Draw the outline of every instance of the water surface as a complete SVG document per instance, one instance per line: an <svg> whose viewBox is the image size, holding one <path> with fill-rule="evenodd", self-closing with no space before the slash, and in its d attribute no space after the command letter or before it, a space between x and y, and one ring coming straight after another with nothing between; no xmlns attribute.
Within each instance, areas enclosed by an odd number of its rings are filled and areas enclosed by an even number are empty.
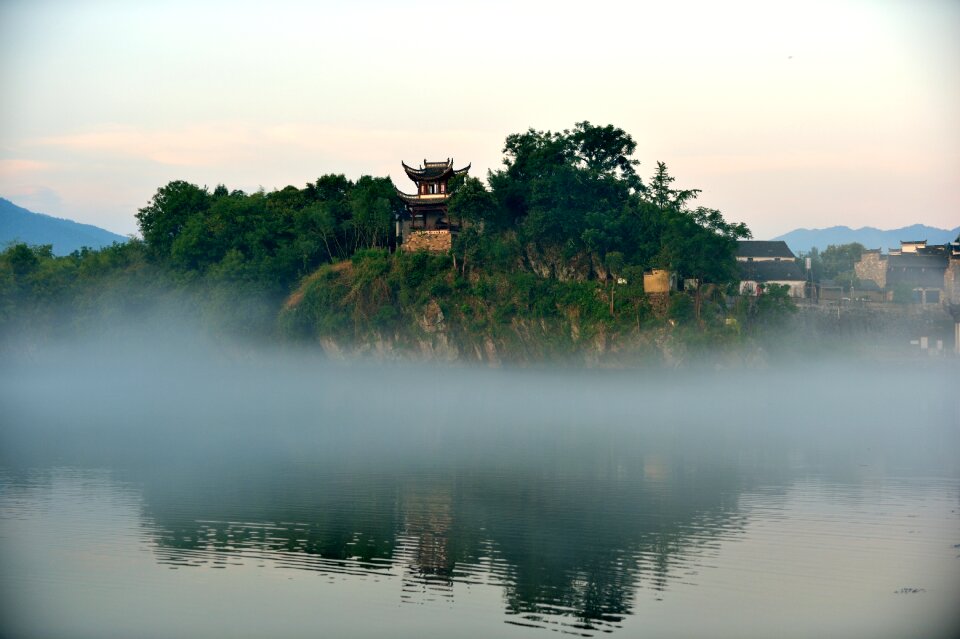
<svg viewBox="0 0 960 639"><path fill-rule="evenodd" d="M343 365L272 358L209 361L158 355L146 361L37 361L3 368L0 389L4 418L0 479L0 599L5 635L26 637L315 636L546 636L547 631L590 636L858 637L953 636L960 593L960 440L955 368L940 365L878 370L839 368L767 371L564 373Z"/></svg>

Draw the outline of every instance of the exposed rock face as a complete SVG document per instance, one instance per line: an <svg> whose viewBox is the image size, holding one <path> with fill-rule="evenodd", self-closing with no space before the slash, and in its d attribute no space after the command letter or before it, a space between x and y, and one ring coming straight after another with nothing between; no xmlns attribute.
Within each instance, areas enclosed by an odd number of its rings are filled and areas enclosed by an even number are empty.
<svg viewBox="0 0 960 639"><path fill-rule="evenodd" d="M524 257L530 270L542 278L552 278L562 281L585 281L591 278L591 274L596 274L598 278L602 279L606 277L605 269L602 274L596 271L594 261L589 254L578 253L570 257L565 257L562 250L555 247L542 248L535 244L531 243L524 248Z"/></svg>
<svg viewBox="0 0 960 639"><path fill-rule="evenodd" d="M445 329L443 312L436 300L430 300L425 307L423 315L417 320L420 327L425 333L432 334L444 331Z"/></svg>

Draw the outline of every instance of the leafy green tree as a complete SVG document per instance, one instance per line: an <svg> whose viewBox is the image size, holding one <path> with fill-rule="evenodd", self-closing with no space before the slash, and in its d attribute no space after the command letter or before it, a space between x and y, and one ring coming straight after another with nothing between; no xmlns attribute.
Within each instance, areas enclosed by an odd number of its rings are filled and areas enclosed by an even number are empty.
<svg viewBox="0 0 960 639"><path fill-rule="evenodd" d="M495 225L514 224L525 230L528 239L557 243L569 242L574 251L583 248L582 232L587 228L586 219L593 212L620 212L632 192L643 188L634 168L637 162L628 158L637 147L631 137L620 129L611 126L597 127L587 122L580 122L571 130L557 132L529 130L525 133L508 135L504 149L504 169L490 173L489 179L491 187L504 215Z"/></svg>
<svg viewBox="0 0 960 639"><path fill-rule="evenodd" d="M847 273L852 274L856 263L865 249L862 244L855 242L841 245L829 245L819 256L822 267L822 277L829 279L836 279L839 275Z"/></svg>
<svg viewBox="0 0 960 639"><path fill-rule="evenodd" d="M45 256L48 253L52 253L52 246L32 248L24 243L16 243L9 247L5 253L5 260L16 277L24 277L32 273L38 269L40 264L40 258Z"/></svg>
<svg viewBox="0 0 960 639"><path fill-rule="evenodd" d="M789 285L765 284L753 307L753 314L752 321L755 326L766 328L779 327L798 309L789 294Z"/></svg>
<svg viewBox="0 0 960 639"><path fill-rule="evenodd" d="M318 233L326 251L328 260L348 258L352 249L348 243L348 227L352 212L351 204L348 198L354 184L341 174L329 174L320 177L315 183L308 183L303 191L308 204L299 212L297 224L299 236L312 231Z"/></svg>
<svg viewBox="0 0 960 639"><path fill-rule="evenodd" d="M472 263L479 254L484 221L496 217L497 201L478 178L466 177L461 182L451 197L448 204L448 218L460 227L460 231L455 238L453 249L455 269L458 255L460 259L460 271L465 274L468 263Z"/></svg>
<svg viewBox="0 0 960 639"><path fill-rule="evenodd" d="M676 190L670 186L676 179L669 174L666 164L662 162L657 162L657 169L649 184L646 195L646 200L661 212L680 211L684 210L689 202L696 198L701 193L699 189Z"/></svg>
<svg viewBox="0 0 960 639"><path fill-rule="evenodd" d="M664 163L658 162L656 173L651 179L645 199L648 211L647 224L659 230L660 248L654 262L657 266L675 271L683 278L696 280L694 311L697 318L701 317L702 293L705 284L727 285L737 280L738 274L735 259L737 240L751 237L751 233L744 223L728 223L718 210L702 207L690 210L687 204L697 198L700 191L695 189L677 190L671 186L674 180Z"/></svg>
<svg viewBox="0 0 960 639"><path fill-rule="evenodd" d="M184 181L173 181L158 190L148 205L137 212L135 216L145 243L154 257L168 257L174 242L186 226L191 217L204 213L209 207L212 199L207 190Z"/></svg>
<svg viewBox="0 0 960 639"><path fill-rule="evenodd" d="M352 247L356 250L363 248L380 248L388 245L393 225L394 215L400 212L402 205L390 178L376 178L369 176L362 176L351 190L348 197L352 215L349 227L353 237Z"/></svg>
<svg viewBox="0 0 960 639"><path fill-rule="evenodd" d="M629 157L636 151L636 143L629 134L611 125L595 126L586 121L576 124L569 137L572 144L574 157L580 166L586 168L592 175L614 177L625 182L629 187L638 191L643 191L643 185L636 172L635 168L640 162Z"/></svg>
<svg viewBox="0 0 960 639"><path fill-rule="evenodd" d="M613 318L615 310L615 295L618 282L625 266L624 255L618 251L611 251L606 254L605 259L605 265L610 277L610 314Z"/></svg>

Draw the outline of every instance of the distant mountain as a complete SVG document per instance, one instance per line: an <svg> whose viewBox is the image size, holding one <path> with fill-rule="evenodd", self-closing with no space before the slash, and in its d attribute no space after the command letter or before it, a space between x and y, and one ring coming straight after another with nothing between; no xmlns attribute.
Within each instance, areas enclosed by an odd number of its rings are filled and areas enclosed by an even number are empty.
<svg viewBox="0 0 960 639"><path fill-rule="evenodd" d="M22 242L32 245L42 245L51 244L55 255L66 255L85 246L96 249L118 242L126 242L127 238L95 226L32 212L16 205L4 198L0 198L0 250L12 242Z"/></svg>
<svg viewBox="0 0 960 639"><path fill-rule="evenodd" d="M882 230L871 227L852 229L846 226L838 226L822 229L797 229L771 239L785 241L794 252L809 252L812 247L816 247L821 251L831 244L835 245L859 242L867 248L882 248L884 252L893 247L899 247L901 241L927 240L929 244L942 244L954 241L960 233L960 226L951 230L941 229L920 224L889 230Z"/></svg>

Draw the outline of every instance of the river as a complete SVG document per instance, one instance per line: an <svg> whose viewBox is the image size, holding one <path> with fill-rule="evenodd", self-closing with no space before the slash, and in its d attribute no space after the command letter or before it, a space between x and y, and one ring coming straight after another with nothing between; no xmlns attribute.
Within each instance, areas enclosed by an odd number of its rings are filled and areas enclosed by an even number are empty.
<svg viewBox="0 0 960 639"><path fill-rule="evenodd" d="M99 357L73 353L0 367L0 403L4 412L0 458L0 635L14 637L395 637L546 637L552 631L580 636L723 637L951 637L960 629L960 431L957 368L946 363L814 366L746 371L493 371L421 365L337 364L289 356L205 357L161 353Z"/></svg>

